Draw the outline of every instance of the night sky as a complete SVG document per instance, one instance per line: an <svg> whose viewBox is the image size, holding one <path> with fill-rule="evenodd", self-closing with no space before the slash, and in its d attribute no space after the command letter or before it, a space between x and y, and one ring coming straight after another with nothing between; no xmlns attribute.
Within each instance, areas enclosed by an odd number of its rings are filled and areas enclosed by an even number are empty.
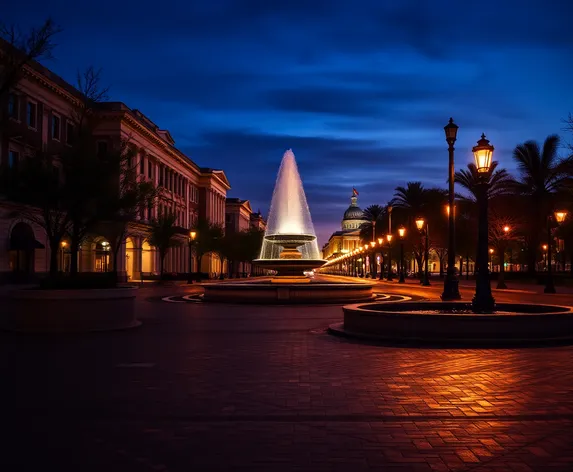
<svg viewBox="0 0 573 472"><path fill-rule="evenodd" d="M156 1L12 1L3 6L0 19L26 27L50 16L65 30L58 36L54 59L43 64L74 84L77 70L92 65L103 68L103 82L110 85L110 98L141 110L162 128L170 130L178 147L200 165L224 169L232 185L230 195L250 200L253 207L267 213L282 152L291 147L296 155L320 244L337 228L354 186L360 191L359 205L386 204L396 186L411 180L445 186L448 158L443 128L451 115L459 126L456 160L459 169L471 161L471 148L484 131L496 149L495 158L512 170L511 151L517 143L530 139L543 140L549 133L562 133L562 121L573 108L573 3L569 1L511 1L499 0L438 2L430 0L371 1L303 0Z"/></svg>

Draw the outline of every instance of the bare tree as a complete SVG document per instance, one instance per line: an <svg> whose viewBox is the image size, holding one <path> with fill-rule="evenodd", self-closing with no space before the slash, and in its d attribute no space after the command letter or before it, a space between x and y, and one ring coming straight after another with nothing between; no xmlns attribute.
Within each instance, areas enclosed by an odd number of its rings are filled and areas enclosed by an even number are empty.
<svg viewBox="0 0 573 472"><path fill-rule="evenodd" d="M52 54L55 47L54 37L63 30L49 17L40 27L34 27L24 33L18 26L0 23L0 100L8 93L10 89L16 85L22 76L24 66L34 61L53 58Z"/></svg>

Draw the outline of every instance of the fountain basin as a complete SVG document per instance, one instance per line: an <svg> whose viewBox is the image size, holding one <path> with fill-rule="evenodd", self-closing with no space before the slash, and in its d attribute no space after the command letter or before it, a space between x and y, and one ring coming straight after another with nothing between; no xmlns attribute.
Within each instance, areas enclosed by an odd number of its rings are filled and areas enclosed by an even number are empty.
<svg viewBox="0 0 573 472"><path fill-rule="evenodd" d="M330 326L331 333L375 340L420 343L439 343L501 345L507 345L534 342L573 342L573 312L571 308L562 306L502 303L496 305L498 312L490 314L474 314L471 310L471 304L466 302L401 302L399 303L381 303L357 304L343 307L344 322Z"/></svg>
<svg viewBox="0 0 573 472"><path fill-rule="evenodd" d="M374 296L372 290L375 284L359 283L334 283L309 281L309 283L274 283L270 282L216 283L203 284L204 294L203 300L207 302L230 303L263 304L339 304L364 302L373 300Z"/></svg>

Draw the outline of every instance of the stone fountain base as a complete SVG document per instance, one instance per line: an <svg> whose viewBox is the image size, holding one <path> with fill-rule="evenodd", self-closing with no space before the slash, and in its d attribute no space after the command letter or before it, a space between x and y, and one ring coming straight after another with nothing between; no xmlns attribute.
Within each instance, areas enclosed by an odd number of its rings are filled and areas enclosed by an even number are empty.
<svg viewBox="0 0 573 472"><path fill-rule="evenodd" d="M352 305L343 307L344 322L330 326L330 333L373 340L419 344L468 344L503 345L556 342L561 343L573 343L573 312L570 307L541 305L500 303L496 305L497 312L493 314L475 314L471 312L471 304L462 302L404 302L400 303L376 303Z"/></svg>
<svg viewBox="0 0 573 472"><path fill-rule="evenodd" d="M208 283L203 285L205 302L228 303L261 304L341 304L371 301L374 297L373 290L374 285L366 283L339 283L317 282L306 278L305 283L278 283L274 281Z"/></svg>

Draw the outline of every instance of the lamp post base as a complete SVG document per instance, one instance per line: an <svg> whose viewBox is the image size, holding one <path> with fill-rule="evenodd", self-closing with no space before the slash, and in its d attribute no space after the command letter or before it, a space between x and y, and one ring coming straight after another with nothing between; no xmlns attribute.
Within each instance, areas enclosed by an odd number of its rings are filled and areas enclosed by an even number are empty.
<svg viewBox="0 0 573 472"><path fill-rule="evenodd" d="M405 283L405 280L403 272L401 274L400 272L399 282L397 282L401 284Z"/></svg>
<svg viewBox="0 0 573 472"><path fill-rule="evenodd" d="M462 298L459 291L459 282L457 278L453 277L453 278L447 275L444 284L444 288L443 292L441 296L442 301L448 301L459 300Z"/></svg>

